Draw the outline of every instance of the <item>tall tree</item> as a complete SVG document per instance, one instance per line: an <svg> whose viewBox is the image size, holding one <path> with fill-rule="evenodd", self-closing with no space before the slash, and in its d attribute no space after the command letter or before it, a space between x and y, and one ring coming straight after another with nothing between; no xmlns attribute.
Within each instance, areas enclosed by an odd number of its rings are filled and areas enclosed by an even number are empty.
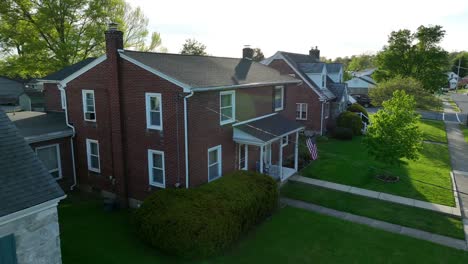
<svg viewBox="0 0 468 264"><path fill-rule="evenodd" d="M0 73L11 76L19 75L23 77L39 77L89 57L102 55L105 49L104 32L109 21L117 22L123 30L132 28L132 34L126 34L127 45L136 49L151 50L156 49L160 43L160 38L158 34L153 33L153 42L146 47L144 38L149 34L146 29L147 21L140 11L136 16L134 10L126 8L124 0L37 0L33 1L27 0L2 0L0 4L0 49L4 55L0 62ZM127 27L124 20L124 18L135 18L135 21L126 19L131 24Z"/></svg>
<svg viewBox="0 0 468 264"><path fill-rule="evenodd" d="M468 52L464 51L457 54L451 61L451 69L453 72L458 74L459 72L459 76L462 78L468 75ZM460 66L460 69L457 68Z"/></svg>
<svg viewBox="0 0 468 264"><path fill-rule="evenodd" d="M420 81L425 89L432 92L437 91L446 84L447 80L445 73L448 69L448 53L439 46L441 41L445 35L445 32L441 26L420 26L414 34L410 30L406 30L393 31L389 37L388 44L377 54L375 63L378 69L373 76L378 82L399 76L406 77L412 77Z"/></svg>
<svg viewBox="0 0 468 264"><path fill-rule="evenodd" d="M206 50L206 46L202 43L194 39L187 39L183 45L183 47L180 53L182 54L191 55L207 55Z"/></svg>
<svg viewBox="0 0 468 264"><path fill-rule="evenodd" d="M374 66L374 60L375 56L374 55L366 54L360 54L362 55L352 56L352 58L350 62L349 61L348 68L346 68L350 71L359 71L371 68L375 67Z"/></svg>
<svg viewBox="0 0 468 264"><path fill-rule="evenodd" d="M260 48L254 48L254 51L253 60L259 62L265 59L265 57L263 53Z"/></svg>

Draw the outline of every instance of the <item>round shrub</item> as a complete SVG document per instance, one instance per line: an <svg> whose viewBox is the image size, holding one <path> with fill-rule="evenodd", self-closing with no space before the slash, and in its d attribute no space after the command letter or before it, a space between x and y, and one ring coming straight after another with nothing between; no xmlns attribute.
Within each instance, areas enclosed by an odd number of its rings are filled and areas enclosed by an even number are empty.
<svg viewBox="0 0 468 264"><path fill-rule="evenodd" d="M353 136L353 133L351 129L342 127L336 127L334 131L333 132L333 136L338 139L343 140L352 140Z"/></svg>
<svg viewBox="0 0 468 264"><path fill-rule="evenodd" d="M136 210L134 220L138 235L145 241L157 249L167 254L190 258L200 258L217 254L237 241L241 235L270 215L276 209L278 202L278 195L277 184L271 177L250 171L236 171L217 180L199 187L190 189L168 189L160 190L151 195L145 200L140 208Z"/></svg>
<svg viewBox="0 0 468 264"><path fill-rule="evenodd" d="M367 111L364 107L357 103L353 103L355 104L350 105L347 110L348 111L357 113L361 113L365 115L367 117L369 116Z"/></svg>
<svg viewBox="0 0 468 264"><path fill-rule="evenodd" d="M352 131L353 135L361 135L361 130L363 125L360 117L355 113L349 111L345 111L340 114L337 119L337 127L348 128Z"/></svg>

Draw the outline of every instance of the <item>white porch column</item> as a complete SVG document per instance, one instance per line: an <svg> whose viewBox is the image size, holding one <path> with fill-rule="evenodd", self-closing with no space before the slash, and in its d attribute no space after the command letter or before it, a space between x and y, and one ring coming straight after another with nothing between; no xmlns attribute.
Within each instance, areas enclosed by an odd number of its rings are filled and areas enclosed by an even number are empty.
<svg viewBox="0 0 468 264"><path fill-rule="evenodd" d="M283 174L282 161L283 157L282 157L283 152L282 139L280 139L279 144L279 177L282 182L283 178Z"/></svg>
<svg viewBox="0 0 468 264"><path fill-rule="evenodd" d="M263 159L264 153L263 146L260 146L260 173L263 173Z"/></svg>
<svg viewBox="0 0 468 264"><path fill-rule="evenodd" d="M298 169L298 151L299 137L299 133L297 130L295 140L295 149L294 164L294 168L297 173Z"/></svg>

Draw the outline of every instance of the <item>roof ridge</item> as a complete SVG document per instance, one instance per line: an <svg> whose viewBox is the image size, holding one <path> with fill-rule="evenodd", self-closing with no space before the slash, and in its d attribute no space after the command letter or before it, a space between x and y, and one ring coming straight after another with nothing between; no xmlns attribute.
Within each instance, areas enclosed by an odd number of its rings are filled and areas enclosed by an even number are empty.
<svg viewBox="0 0 468 264"><path fill-rule="evenodd" d="M124 53L125 55L125 52L144 53L149 54L168 55L174 56L199 57L216 58L229 59L238 60L242 60L243 58L232 57L222 56L204 55L183 54L177 53L173 53L155 52L135 51L133 50L124 50L123 54ZM251 60L254 62L256 62L257 61Z"/></svg>

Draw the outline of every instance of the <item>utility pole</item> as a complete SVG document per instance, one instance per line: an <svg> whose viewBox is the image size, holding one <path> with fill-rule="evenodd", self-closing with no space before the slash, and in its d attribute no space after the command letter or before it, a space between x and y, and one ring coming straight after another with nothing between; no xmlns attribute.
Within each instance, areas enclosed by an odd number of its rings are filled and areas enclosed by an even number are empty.
<svg viewBox="0 0 468 264"><path fill-rule="evenodd" d="M457 80L457 84L455 90L456 91L457 91L460 78L460 72L461 62L461 58L459 58L459 62L457 72L457 77L458 75Z"/></svg>

